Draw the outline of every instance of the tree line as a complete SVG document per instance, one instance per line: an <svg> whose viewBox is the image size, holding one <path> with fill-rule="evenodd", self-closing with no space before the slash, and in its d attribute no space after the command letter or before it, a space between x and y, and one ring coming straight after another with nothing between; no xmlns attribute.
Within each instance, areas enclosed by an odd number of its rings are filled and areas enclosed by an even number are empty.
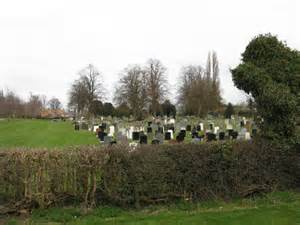
<svg viewBox="0 0 300 225"><path fill-rule="evenodd" d="M8 90L4 91L0 89L0 117L11 117L22 118L20 117L27 118L39 118L41 115L41 110L46 109L55 110L63 108L60 101L58 98L54 97L49 100L48 101L46 95L37 95L30 93L28 100L26 101L19 97L14 91Z"/></svg>
<svg viewBox="0 0 300 225"><path fill-rule="evenodd" d="M207 64L205 69L200 65L189 65L182 68L180 75L178 93L176 103L178 107L172 104L168 97L170 93L167 77L167 69L159 59L149 59L145 64L141 65L137 64L133 65L129 65L121 71L114 93L113 101L116 107L114 108L113 104L108 102L103 102L105 99L105 91L103 83L101 80L102 76L96 67L90 64L79 72L79 78L72 83L69 93L69 99L68 108L76 115L96 116L103 115L127 116L131 115L136 119L142 119L148 115L158 116L159 115L175 116L177 108L182 115L191 115L204 116L208 113L217 111L220 109L222 101L220 90L219 71L219 65L216 52L212 52L208 54Z"/></svg>

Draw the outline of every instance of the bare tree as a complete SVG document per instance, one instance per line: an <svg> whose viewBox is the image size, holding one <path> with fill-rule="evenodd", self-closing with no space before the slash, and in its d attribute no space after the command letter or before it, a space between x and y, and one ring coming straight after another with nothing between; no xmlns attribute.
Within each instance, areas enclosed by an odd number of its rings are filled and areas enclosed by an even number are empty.
<svg viewBox="0 0 300 225"><path fill-rule="evenodd" d="M84 85L86 89L87 93L87 106L89 109L91 105L94 100L103 100L104 96L104 90L103 86L100 81L100 73L96 67L91 64L89 64L86 68L82 69L79 73L80 77L80 79Z"/></svg>
<svg viewBox="0 0 300 225"><path fill-rule="evenodd" d="M91 64L79 71L80 78L77 80L75 80L71 87L69 94L69 102L68 107L73 108L77 115L78 114L86 113L89 115L94 114L90 111L92 111L92 105L94 101L98 100L102 100L104 97L104 90L103 86L100 81L101 73Z"/></svg>
<svg viewBox="0 0 300 225"><path fill-rule="evenodd" d="M42 103L41 99L39 95L35 95L31 93L30 94L29 99L25 106L26 114L28 117L35 118L39 117L42 109Z"/></svg>
<svg viewBox="0 0 300 225"><path fill-rule="evenodd" d="M54 98L52 98L48 101L48 105L51 110L56 110L61 109L61 103L58 98L52 97Z"/></svg>
<svg viewBox="0 0 300 225"><path fill-rule="evenodd" d="M145 69L146 78L147 86L147 92L149 104L149 112L153 114L156 114L161 111L160 107L160 103L162 103L166 98L167 93L168 93L167 89L166 68L159 60L155 59L149 59L146 64Z"/></svg>
<svg viewBox="0 0 300 225"><path fill-rule="evenodd" d="M201 66L195 66L191 65L183 68L181 72L181 78L179 91L178 102L181 108L181 110L184 114L193 115L205 116L209 111L214 111L218 109L221 103L220 91L219 84L219 69L217 57L215 52L213 52L208 54L208 57L205 71Z"/></svg>
<svg viewBox="0 0 300 225"><path fill-rule="evenodd" d="M121 105L125 103L131 110L133 116L138 119L142 119L144 110L145 110L147 102L147 92L146 81L145 70L144 72L138 64L133 66L129 66L125 68L121 78L120 78L118 87L116 89L114 96L114 101L118 104L116 105Z"/></svg>
<svg viewBox="0 0 300 225"><path fill-rule="evenodd" d="M83 114L87 104L87 98L88 94L86 89L85 86L82 81L78 80L75 80L71 87L70 91L69 92L69 101L68 106L70 110L74 112L76 116Z"/></svg>

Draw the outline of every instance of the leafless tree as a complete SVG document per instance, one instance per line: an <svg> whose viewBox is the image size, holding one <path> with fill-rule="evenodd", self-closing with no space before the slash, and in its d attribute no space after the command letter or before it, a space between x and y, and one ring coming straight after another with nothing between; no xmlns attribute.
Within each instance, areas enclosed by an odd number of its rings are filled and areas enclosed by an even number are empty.
<svg viewBox="0 0 300 225"><path fill-rule="evenodd" d="M161 111L160 108L160 103L162 103L166 98L166 96L168 92L167 85L168 87L166 76L166 67L159 60L155 59L149 59L147 62L144 70L145 70L147 86L147 93L149 104L149 112L153 114L155 114Z"/></svg>
<svg viewBox="0 0 300 225"><path fill-rule="evenodd" d="M183 68L181 72L181 78L178 98L178 102L181 108L181 110L184 114L193 115L205 116L209 111L213 111L217 110L220 105L221 101L219 85L219 75L218 62L217 57L215 52L213 52L208 54L208 57L205 71L200 65L196 66L191 65Z"/></svg>
<svg viewBox="0 0 300 225"><path fill-rule="evenodd" d="M56 110L61 109L61 103L58 98L52 97L54 98L52 98L48 101L48 105L51 110Z"/></svg>
<svg viewBox="0 0 300 225"><path fill-rule="evenodd" d="M31 93L30 94L29 99L25 106L25 113L27 117L35 118L39 117L40 114L42 109L42 103L41 99L39 95L35 95Z"/></svg>
<svg viewBox="0 0 300 225"><path fill-rule="evenodd" d="M122 74L115 92L114 97L114 101L118 104L116 105L121 105L125 103L131 110L133 116L138 119L142 119L144 110L145 110L147 102L147 93L146 78L145 71L143 71L139 65L129 66L125 68Z"/></svg>
<svg viewBox="0 0 300 225"><path fill-rule="evenodd" d="M88 66L79 71L79 79L74 81L69 92L69 107L75 109L77 114L81 114L85 112L89 115L91 114L92 106L93 102L97 100L102 100L104 97L104 88L100 80L101 76L100 72L90 63Z"/></svg>

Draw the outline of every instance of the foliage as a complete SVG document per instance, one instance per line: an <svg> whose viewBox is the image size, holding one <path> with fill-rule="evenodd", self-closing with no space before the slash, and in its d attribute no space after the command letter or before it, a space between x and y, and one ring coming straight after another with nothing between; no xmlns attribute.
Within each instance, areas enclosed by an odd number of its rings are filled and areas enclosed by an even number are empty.
<svg viewBox="0 0 300 225"><path fill-rule="evenodd" d="M81 203L88 207L106 203L125 206L136 206L172 202L180 200L196 201L219 198L227 199L229 198L250 196L259 193L269 192L275 189L295 187L299 185L299 178L297 174L299 163L299 156L294 148L283 153L281 147L258 139L257 142L230 142L195 145L190 144L166 145L157 146L147 145L141 146L134 150L127 146L118 145L114 146L100 147L87 146L54 151L22 149L0 151L0 201L4 202L33 201L40 207Z"/></svg>
<svg viewBox="0 0 300 225"><path fill-rule="evenodd" d="M290 49L285 43L281 42L274 36L269 34L256 36L248 45L245 51L242 55L242 63L232 70L233 80L236 86L252 96L256 104L258 114L264 119L261 125L263 130L262 134L267 137L282 137L289 138L295 134L295 122L297 110L297 104L299 105L299 99L297 103L297 98L300 88L300 55L299 51Z"/></svg>

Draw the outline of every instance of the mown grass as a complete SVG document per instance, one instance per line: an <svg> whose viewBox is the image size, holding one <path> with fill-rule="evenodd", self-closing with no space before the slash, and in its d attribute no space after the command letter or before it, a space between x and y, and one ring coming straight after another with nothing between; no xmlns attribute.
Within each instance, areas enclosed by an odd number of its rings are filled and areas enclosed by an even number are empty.
<svg viewBox="0 0 300 225"><path fill-rule="evenodd" d="M54 208L46 210L35 210L29 218L21 220L17 218L8 220L6 224L46 224L50 225L59 224L79 225L114 224L126 224L155 225L161 224L168 225L175 224L188 225L192 224L219 225L274 225L295 225L300 223L300 193L290 192L278 192L269 194L261 198L251 199L241 199L229 202L215 201L194 204L192 203L182 203L166 206L154 206L139 210L115 208L116 207L103 207L88 211L83 210L79 208Z"/></svg>
<svg viewBox="0 0 300 225"><path fill-rule="evenodd" d="M15 119L11 120L5 119L0 121L0 148L11 147L46 147L44 148L63 147L77 145L94 144L98 144L98 140L91 132L80 130L82 131L74 131L74 128L71 122L60 122L62 121L55 122L48 120L42 120L30 119L26 120L22 119Z"/></svg>

